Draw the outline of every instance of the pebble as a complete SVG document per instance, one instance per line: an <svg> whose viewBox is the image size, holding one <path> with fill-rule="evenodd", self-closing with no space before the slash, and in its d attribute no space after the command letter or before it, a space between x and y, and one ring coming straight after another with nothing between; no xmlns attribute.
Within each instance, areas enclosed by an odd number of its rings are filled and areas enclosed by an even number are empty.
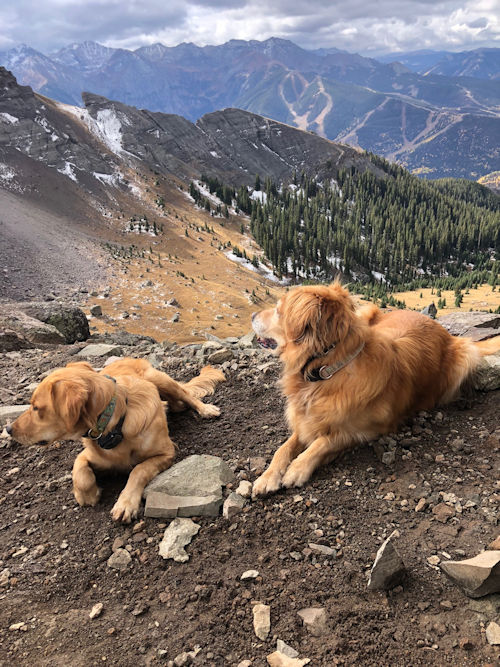
<svg viewBox="0 0 500 667"><path fill-rule="evenodd" d="M436 566L441 562L441 560L438 555L433 555L427 558L427 562L431 565Z"/></svg>
<svg viewBox="0 0 500 667"><path fill-rule="evenodd" d="M290 646L280 639L277 639L277 651L285 655L290 658L297 658L300 654L294 648Z"/></svg>
<svg viewBox="0 0 500 667"><path fill-rule="evenodd" d="M26 622L19 622L10 625L9 628L10 631L27 631L27 627L25 623Z"/></svg>
<svg viewBox="0 0 500 667"><path fill-rule="evenodd" d="M101 615L104 606L103 603L99 602L94 605L89 613L89 618L92 619L99 617Z"/></svg>
<svg viewBox="0 0 500 667"><path fill-rule="evenodd" d="M371 569L368 584L368 590L388 590L399 584L405 571L405 566L394 544L394 539L399 536L398 531L393 531L389 537L385 540L377 552L376 557Z"/></svg>
<svg viewBox="0 0 500 667"><path fill-rule="evenodd" d="M490 645L500 645L500 626L495 622L490 622L486 629L486 639Z"/></svg>
<svg viewBox="0 0 500 667"><path fill-rule="evenodd" d="M111 555L107 561L107 566L113 569L123 570L127 568L130 563L132 558L129 552L123 548L119 548Z"/></svg>
<svg viewBox="0 0 500 667"><path fill-rule="evenodd" d="M255 579L259 576L259 572L256 570L251 569L246 571L241 574L240 580L244 581L247 580L251 580Z"/></svg>
<svg viewBox="0 0 500 667"><path fill-rule="evenodd" d="M223 507L223 518L230 520L234 517L241 512L245 504L245 498L237 493L232 492L224 502Z"/></svg>
<svg viewBox="0 0 500 667"><path fill-rule="evenodd" d="M326 610L321 607L303 608L297 612L302 620L304 625L311 635L318 637L324 634L327 630L327 617Z"/></svg>
<svg viewBox="0 0 500 667"><path fill-rule="evenodd" d="M258 602L253 608L253 624L255 635L262 641L266 640L270 632L271 625L270 620L270 606Z"/></svg>
<svg viewBox="0 0 500 667"><path fill-rule="evenodd" d="M241 480L236 490L236 493L244 498L248 498L251 496L252 490L252 484L251 482L246 480Z"/></svg>

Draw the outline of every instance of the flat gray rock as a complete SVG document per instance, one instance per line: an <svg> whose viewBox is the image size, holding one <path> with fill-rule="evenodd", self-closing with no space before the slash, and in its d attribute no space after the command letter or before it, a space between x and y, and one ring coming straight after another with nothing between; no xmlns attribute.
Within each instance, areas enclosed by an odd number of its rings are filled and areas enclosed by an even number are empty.
<svg viewBox="0 0 500 667"><path fill-rule="evenodd" d="M161 473L146 486L144 493L146 499L150 492L161 492L171 496L216 496L221 495L222 487L235 480L234 474L227 464L219 457L208 455L192 455Z"/></svg>
<svg viewBox="0 0 500 667"><path fill-rule="evenodd" d="M184 548L190 543L192 539L200 530L200 526L188 518L176 518L170 524L165 531L163 538L159 546L159 555L166 559L172 559L177 562L186 562L190 558Z"/></svg>
<svg viewBox="0 0 500 667"><path fill-rule="evenodd" d="M460 561L445 561L440 564L441 569L451 581L459 586L467 596L474 598L478 598L491 593L496 593L500 592L500 550L489 550L479 554L473 558Z"/></svg>
<svg viewBox="0 0 500 667"><path fill-rule="evenodd" d="M470 312L458 312L452 313L438 317L437 321L449 331L452 335L469 337L475 340L481 340L489 338L500 333L500 315L476 311Z"/></svg>
<svg viewBox="0 0 500 667"><path fill-rule="evenodd" d="M222 492L215 495L199 496L173 496L157 491L153 491L148 493L146 500L144 516L155 518L194 517L195 516L218 516L222 502Z"/></svg>
<svg viewBox="0 0 500 667"><path fill-rule="evenodd" d="M382 544L378 551L370 573L370 578L368 584L368 590L388 590L399 584L405 571L405 567L401 557L396 549L394 545L394 539L399 535L397 531L394 531Z"/></svg>
<svg viewBox="0 0 500 667"><path fill-rule="evenodd" d="M107 357L113 355L118 356L122 356L122 349L115 345L103 343L94 343L87 346L78 352L77 356L85 358L102 357Z"/></svg>

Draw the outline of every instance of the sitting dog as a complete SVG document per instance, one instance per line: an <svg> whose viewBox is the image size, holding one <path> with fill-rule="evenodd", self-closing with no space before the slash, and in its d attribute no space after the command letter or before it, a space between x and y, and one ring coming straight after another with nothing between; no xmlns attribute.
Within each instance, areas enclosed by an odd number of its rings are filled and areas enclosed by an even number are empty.
<svg viewBox="0 0 500 667"><path fill-rule="evenodd" d="M281 383L287 402L287 418L293 435L276 451L269 468L255 481L253 496L269 494L281 487L303 486L318 466L329 462L350 446L396 430L400 421L413 412L430 409L455 398L461 385L477 366L482 356L500 350L500 336L481 342L451 336L438 322L414 311L400 310L384 313L372 304L357 311L352 297L339 283L328 286L309 286L293 288L272 308L252 314L252 324L262 346L273 349L285 365Z"/></svg>
<svg viewBox="0 0 500 667"><path fill-rule="evenodd" d="M220 414L219 408L203 403L199 398L212 393L217 383L224 381L223 373L209 366L202 369L200 375L183 384L175 381L168 374L154 369L147 360L125 358L114 362L98 373L86 362L69 363L66 367L56 370L43 380L33 393L30 408L7 428L8 433L18 442L25 445L44 445L59 440L83 440L84 450L77 456L73 468L73 487L75 498L80 505L95 506L101 496L93 470L131 471L127 483L110 513L114 520L128 523L137 515L144 487L154 477L172 464L176 448L169 435L163 399L176 411L190 406L203 417L214 417Z"/></svg>

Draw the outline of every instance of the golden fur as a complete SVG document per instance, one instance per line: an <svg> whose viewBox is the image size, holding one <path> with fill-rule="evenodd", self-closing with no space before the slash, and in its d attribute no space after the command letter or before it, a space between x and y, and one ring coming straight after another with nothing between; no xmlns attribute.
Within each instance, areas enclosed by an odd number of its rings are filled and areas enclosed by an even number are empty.
<svg viewBox="0 0 500 667"><path fill-rule="evenodd" d="M255 483L253 489L254 497L276 491L280 487L303 486L317 467L332 460L349 446L395 430L403 418L416 411L432 409L436 404L453 400L463 382L479 363L481 356L500 350L500 336L477 344L466 338L453 337L438 323L424 315L406 310L383 312L373 305L356 310L352 297L339 283L328 286L297 287L289 291L274 308L255 313L252 318L254 331L268 344L277 344L276 353L282 360L284 368L281 384L287 403L287 418L292 431L291 437L277 450L269 467ZM347 359L361 347L359 354L330 379L314 382L305 379L304 372ZM325 354L333 342L337 346Z"/></svg>
<svg viewBox="0 0 500 667"><path fill-rule="evenodd" d="M175 454L175 446L169 435L163 399L176 411L190 406L203 417L211 417L220 415L219 407L202 403L199 398L212 393L216 384L225 380L222 372L208 366L202 369L201 374L184 384L177 382L165 373L154 369L147 360L126 358L112 363L98 373L86 362L69 363L65 368L57 369L41 382L33 394L30 408L10 426L11 436L21 444L30 445L39 443L46 444L59 440L77 440L82 438L84 449L76 458L73 468L73 487L75 498L80 505L95 505L101 496L93 470L108 470L131 471L126 485L111 511L113 519L127 523L137 516L143 490L151 479L171 465ZM94 440L82 436L95 426L99 415L103 412L116 392L116 407L104 434L112 430L121 418L125 416L122 429L123 440L113 449L104 449ZM115 378L116 384L106 376Z"/></svg>

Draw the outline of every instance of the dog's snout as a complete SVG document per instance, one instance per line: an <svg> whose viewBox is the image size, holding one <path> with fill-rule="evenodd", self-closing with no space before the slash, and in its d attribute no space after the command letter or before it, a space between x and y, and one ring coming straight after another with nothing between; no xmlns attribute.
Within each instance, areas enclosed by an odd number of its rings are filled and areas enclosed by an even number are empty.
<svg viewBox="0 0 500 667"><path fill-rule="evenodd" d="M6 431L9 436L12 435L12 425L10 424L8 424L5 428Z"/></svg>

